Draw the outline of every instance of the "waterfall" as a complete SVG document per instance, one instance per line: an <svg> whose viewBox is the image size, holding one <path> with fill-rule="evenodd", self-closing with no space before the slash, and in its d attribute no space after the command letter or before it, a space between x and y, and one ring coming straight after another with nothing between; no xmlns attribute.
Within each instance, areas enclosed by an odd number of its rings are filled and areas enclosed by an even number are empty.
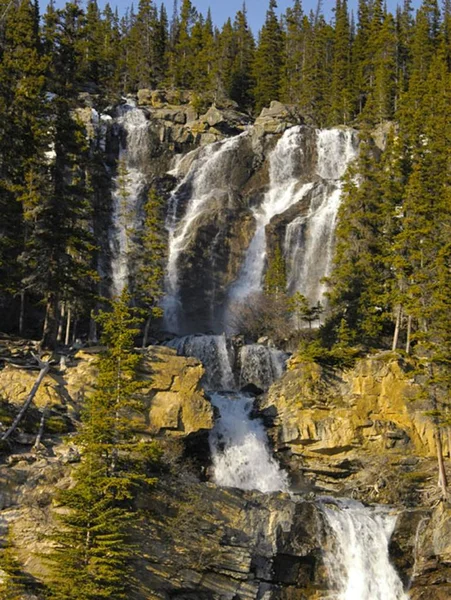
<svg viewBox="0 0 451 600"><path fill-rule="evenodd" d="M113 192L112 231L110 238L112 284L112 295L119 295L128 283L129 271L129 261L133 235L137 228L141 201L146 182L145 176L140 169L145 162L147 154L148 135L149 123L144 112L136 107L133 102L129 101L118 107L118 117L115 122L116 135L120 137L120 148L117 174L113 182Z"/></svg>
<svg viewBox="0 0 451 600"><path fill-rule="evenodd" d="M178 355L195 357L202 363L205 369L204 385L207 390L237 390L251 384L265 391L278 379L283 375L288 355L282 351L259 344L250 344L236 348L231 339L227 339L224 335L190 335L172 339L166 345L175 349Z"/></svg>
<svg viewBox="0 0 451 600"><path fill-rule="evenodd" d="M179 296L179 272L178 263L181 253L186 249L192 235L195 231L196 223L210 202L214 200L218 193L227 198L233 185L229 180L230 168L231 163L235 160L236 149L247 132L227 140L215 143L194 151L184 160L179 161L172 173L178 176L178 168L187 163L186 159L193 160L188 172L173 192L169 201L168 212L166 224L169 234L168 258L165 284L166 294L163 304L165 311L165 325L168 330L178 332L181 328L181 306Z"/></svg>
<svg viewBox="0 0 451 600"><path fill-rule="evenodd" d="M215 484L226 487L235 487L246 490L258 490L265 493L280 491L288 491L288 476L271 456L266 432L261 419L251 419L251 413L253 406L253 399L244 394L237 394L229 395L217 393L212 395L212 403L219 410L220 416L210 434L209 439L213 465Z"/></svg>
<svg viewBox="0 0 451 600"><path fill-rule="evenodd" d="M408 596L404 593L402 584L394 568L389 561L388 545L396 523L396 517L383 507L364 507L361 503L333 500L335 506L324 506L324 512L332 535L325 553L325 562L332 588L335 595L331 597L337 600L407 600Z"/></svg>
<svg viewBox="0 0 451 600"><path fill-rule="evenodd" d="M356 157L357 149L356 135L352 130L330 129L332 130L317 130L317 174L321 178L312 193L307 215L299 217L288 224L285 234L284 249L287 271L287 287L290 294L299 292L305 296L311 305L322 302L326 286L321 280L330 274L332 264L334 236L341 195L341 179L351 161Z"/></svg>
<svg viewBox="0 0 451 600"><path fill-rule="evenodd" d="M288 357L287 354L275 348L269 348L260 344L250 344L242 347L240 351L240 373L239 380L241 389L250 383L263 390L268 389L275 381L281 377L285 369L286 362Z"/></svg>
<svg viewBox="0 0 451 600"><path fill-rule="evenodd" d="M266 228L275 216L281 215L303 199L309 199L310 203L307 213L289 222L285 228L284 251L287 268L288 292L292 294L298 291L305 295L312 305L322 300L325 287L321 280L329 274L332 260L334 235L341 192L340 179L344 174L350 162L355 158L357 150L355 131L345 129L319 130L315 131L317 161L315 173L311 174L311 166L304 148L306 134L303 127L293 127L285 132L270 156L270 185L261 205L254 209L256 229L238 278L229 291L229 303L231 307L257 292L261 291L266 258Z"/></svg>
<svg viewBox="0 0 451 600"><path fill-rule="evenodd" d="M261 286L266 256L266 237L265 228L275 216L284 212L291 206L298 201L313 187L313 183L299 184L299 178L300 166L303 162L304 152L302 148L303 134L303 127L297 126L287 130L278 142L270 157L270 185L262 203L259 207L254 209L254 215L256 222L256 231L247 252L244 264L237 280L231 287L229 294L230 303L240 302L252 294L261 290Z"/></svg>
<svg viewBox="0 0 451 600"><path fill-rule="evenodd" d="M233 352L233 347L227 346L227 341L225 336L202 335L192 335L174 339L166 345L176 349L179 355L196 357L202 363L205 369L205 388L209 390L231 390L235 389L235 380L232 368L233 360L231 356Z"/></svg>

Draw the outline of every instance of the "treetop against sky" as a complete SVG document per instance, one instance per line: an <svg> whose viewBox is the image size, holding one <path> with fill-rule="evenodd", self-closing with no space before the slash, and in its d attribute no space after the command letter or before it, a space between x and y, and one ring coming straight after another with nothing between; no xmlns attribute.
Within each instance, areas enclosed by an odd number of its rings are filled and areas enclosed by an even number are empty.
<svg viewBox="0 0 451 600"><path fill-rule="evenodd" d="M233 18L237 11L240 10L243 4L243 0L192 0L193 5L202 13L206 14L209 8L211 9L213 20L216 25L221 26L229 17ZM248 19L254 33L260 29L264 21L266 12L268 7L268 0L246 0L246 4L248 12ZM139 0L109 0L110 5L114 7L117 6L122 14L133 3L136 10ZM328 19L332 16L336 0L323 0L322 4L323 8L323 12ZM305 12L312 10L316 10L317 0L303 0L303 7ZM293 4L293 0L278 0L278 6L279 12L284 12L287 8ZM402 4L402 0L387 0L387 6L390 11L394 11L397 5ZM170 16L173 10L174 0L163 0ZM358 0L348 0L349 9L357 11ZM59 7L65 4L65 0L56 0L56 6ZM412 5L416 8L420 5L421 0L413 0ZM99 6L104 6L108 0L98 0ZM156 0L158 6L162 0ZM42 0L46 4L46 0Z"/></svg>

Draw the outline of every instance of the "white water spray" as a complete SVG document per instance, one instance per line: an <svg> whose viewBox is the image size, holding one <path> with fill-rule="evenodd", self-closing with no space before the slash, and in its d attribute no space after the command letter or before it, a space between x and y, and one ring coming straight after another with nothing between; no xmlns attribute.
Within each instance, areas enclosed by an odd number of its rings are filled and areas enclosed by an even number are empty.
<svg viewBox="0 0 451 600"><path fill-rule="evenodd" d="M112 284L112 295L119 295L128 283L129 269L129 259L133 234L136 230L141 200L146 181L145 176L140 169L146 158L149 123L143 111L136 107L134 103L128 102L118 108L119 116L116 122L117 133L125 138L121 140L118 165L123 168L123 172L118 174L113 181L114 186L113 192L112 233L110 237Z"/></svg>
<svg viewBox="0 0 451 600"><path fill-rule="evenodd" d="M288 129L280 139L270 157L270 185L262 203L258 208L254 209L254 215L256 222L256 231L247 252L245 260L238 279L232 286L229 293L230 303L240 302L252 294L260 291L266 257L266 239L265 228L275 216L281 214L298 201L313 187L313 183L299 184L299 173L303 158L302 140L303 136L302 128L298 126Z"/></svg>
<svg viewBox="0 0 451 600"><path fill-rule="evenodd" d="M181 254L187 248L192 234L195 230L195 223L219 193L226 197L230 193L232 184L229 180L230 166L236 158L236 149L247 132L222 142L218 142L194 151L196 157L193 161L186 175L174 191L169 202L168 216L166 224L169 234L168 260L165 286L166 294L163 305L165 310L165 323L168 330L175 331L180 331L180 315L181 309L179 297L179 277L178 262ZM178 173L177 165L173 171L174 176ZM181 166L186 162L182 160L177 164Z"/></svg>
<svg viewBox="0 0 451 600"><path fill-rule="evenodd" d="M311 305L322 302L326 287L322 280L330 274L333 256L334 237L342 187L340 179L344 175L349 164L356 157L357 151L356 133L351 130L331 129L333 130L317 130L317 152L318 156L317 173L321 179L312 191L308 213L303 217L299 217L287 225L284 243L284 252L287 269L287 287L290 294L299 292L305 296Z"/></svg>
<svg viewBox="0 0 451 600"><path fill-rule="evenodd" d="M233 355L234 351L232 346L227 347L227 341L225 336L201 335L191 335L178 338L176 338L167 344L168 346L176 349L179 355L195 357L202 363L205 369L205 387L209 390L235 390L235 380L233 372Z"/></svg>
<svg viewBox="0 0 451 600"><path fill-rule="evenodd" d="M217 393L212 395L212 403L220 411L220 416L210 434L210 443L214 472L214 480L218 485L226 487L235 487L246 490L258 490L265 493L280 491L288 491L288 477L271 455L264 425L260 419L251 419L251 413L253 405L253 399L243 394L228 395Z"/></svg>
<svg viewBox="0 0 451 600"><path fill-rule="evenodd" d="M331 531L330 545L325 554L325 561L334 595L328 597L335 600L409 600L403 590L403 585L389 559L388 545L396 523L396 516L381 507L365 507L359 502L347 502L334 500L335 506L324 506L324 512Z"/></svg>
<svg viewBox="0 0 451 600"><path fill-rule="evenodd" d="M266 227L276 215L280 215L308 196L311 202L306 214L295 219L287 225L284 243L284 251L287 268L288 290L291 294L299 290L313 305L322 300L325 289L322 279L330 273L332 259L334 234L341 193L340 179L344 174L349 164L356 157L357 147L355 131L346 129L316 130L317 162L315 180L308 183L300 183L309 173L303 173L305 159L303 145L305 134L302 127L293 127L285 132L270 157L270 186L261 206L255 209L256 231L249 247L238 280L230 287L229 302L231 307L257 292L261 291L266 258Z"/></svg>

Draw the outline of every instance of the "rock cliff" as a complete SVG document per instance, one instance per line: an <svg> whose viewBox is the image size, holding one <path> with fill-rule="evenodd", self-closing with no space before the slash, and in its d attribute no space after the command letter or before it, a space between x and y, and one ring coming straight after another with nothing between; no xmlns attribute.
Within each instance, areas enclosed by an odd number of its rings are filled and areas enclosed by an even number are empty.
<svg viewBox="0 0 451 600"><path fill-rule="evenodd" d="M391 544L391 556L413 600L444 600L451 592L451 577L449 572L451 511L435 501L434 429L426 407L417 396L418 386L408 361L390 353L364 358L351 370L333 373L314 364L292 358L288 372L261 398L259 410L269 424L277 455L290 473L297 496L224 489L199 480L205 478L206 457L205 433L213 426L213 408L201 388L203 369L197 360L177 356L170 348L154 347L142 355L141 377L148 382L146 415L135 423L143 434L160 438L167 466L151 494L140 498L143 520L136 563L139 586L135 599L278 600L318 600L329 592L324 558L329 538L329 527L319 498L325 493L394 505L399 516ZM0 465L0 528L12 532L24 570L36 580L36 598L47 567L41 556L49 550L48 534L52 531L58 506L52 501L56 490L71 485L71 471L80 459L70 433L63 438L55 428L55 420L61 419L69 431L85 394L90 392L95 377L98 349L81 350L61 369L55 369L44 382L34 408L50 404L50 426L38 451L30 450L35 437L31 423L18 435ZM35 377L31 372L8 366L0 372L3 426L9 417L5 407L20 402Z"/></svg>

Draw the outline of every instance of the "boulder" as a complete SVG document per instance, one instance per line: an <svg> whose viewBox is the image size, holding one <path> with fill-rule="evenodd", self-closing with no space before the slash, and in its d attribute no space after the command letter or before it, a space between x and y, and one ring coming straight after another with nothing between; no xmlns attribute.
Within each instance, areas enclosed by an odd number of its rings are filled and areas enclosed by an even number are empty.
<svg viewBox="0 0 451 600"><path fill-rule="evenodd" d="M7 365L0 371L0 398L14 405L22 405L29 394L39 374L39 370L32 370L17 368ZM59 382L51 375L46 375L43 380L34 398L34 404L41 408L48 405L56 405L61 404L62 398L59 387Z"/></svg>
<svg viewBox="0 0 451 600"><path fill-rule="evenodd" d="M304 123L303 119L299 112L295 106L282 104L281 102L273 101L269 107L263 109L254 124L256 133L259 135L274 134L282 134L287 128Z"/></svg>

